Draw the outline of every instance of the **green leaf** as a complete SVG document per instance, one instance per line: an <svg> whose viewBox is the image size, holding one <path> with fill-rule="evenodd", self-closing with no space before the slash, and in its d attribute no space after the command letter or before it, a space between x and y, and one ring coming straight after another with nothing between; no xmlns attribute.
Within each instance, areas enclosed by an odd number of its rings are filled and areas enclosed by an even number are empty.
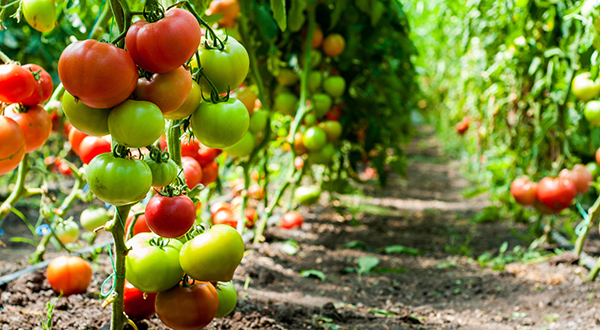
<svg viewBox="0 0 600 330"><path fill-rule="evenodd" d="M321 271L312 269L310 270L305 270L301 271L301 276L304 277L312 277L310 276L316 277L322 281L326 281L326 275Z"/></svg>
<svg viewBox="0 0 600 330"><path fill-rule="evenodd" d="M292 0L290 9L288 13L288 27L291 32L298 32L304 25L306 18L304 12L308 3L304 0Z"/></svg>
<svg viewBox="0 0 600 330"><path fill-rule="evenodd" d="M258 24L258 28L263 36L268 40L272 40L277 37L279 28L275 20L274 21L274 16L270 13L267 5L263 6L256 6L256 13L257 19L260 24Z"/></svg>
<svg viewBox="0 0 600 330"><path fill-rule="evenodd" d="M353 249L366 251L367 249L367 247L365 243L360 241L353 241L346 243L343 247L347 249Z"/></svg>
<svg viewBox="0 0 600 330"><path fill-rule="evenodd" d="M298 251L298 244L297 242L292 240L288 240L282 244L280 249L285 253L289 255L295 255Z"/></svg>
<svg viewBox="0 0 600 330"><path fill-rule="evenodd" d="M204 13L209 6L212 1L213 0L190 0L190 1L195 8L196 11L200 13ZM173 3L176 3L178 1L173 1Z"/></svg>
<svg viewBox="0 0 600 330"><path fill-rule="evenodd" d="M336 26L345 10L348 4L348 0L337 0L335 4L335 6L331 16L331 21L329 29L332 29Z"/></svg>
<svg viewBox="0 0 600 330"><path fill-rule="evenodd" d="M285 0L271 0L270 3L271 3L271 7L273 14L273 16L278 25L281 30L281 31L285 31L287 27L286 6Z"/></svg>
<svg viewBox="0 0 600 330"><path fill-rule="evenodd" d="M9 239L10 241L15 242L31 244L31 245L36 246L37 244L37 243L30 239L22 237L13 237Z"/></svg>
<svg viewBox="0 0 600 330"><path fill-rule="evenodd" d="M387 310L383 309L376 309L372 308L367 310L370 311L368 312L375 314L384 315L388 317L394 317L395 315L395 314Z"/></svg>
<svg viewBox="0 0 600 330"><path fill-rule="evenodd" d="M389 246L385 248L385 252L386 254L397 253L401 253L415 256L421 253L423 251L413 248L407 247L400 245L392 245L394 246Z"/></svg>
<svg viewBox="0 0 600 330"><path fill-rule="evenodd" d="M357 263L359 267L358 272L359 274L363 274L368 273L379 264L380 261L379 258L371 256L364 256L357 259Z"/></svg>

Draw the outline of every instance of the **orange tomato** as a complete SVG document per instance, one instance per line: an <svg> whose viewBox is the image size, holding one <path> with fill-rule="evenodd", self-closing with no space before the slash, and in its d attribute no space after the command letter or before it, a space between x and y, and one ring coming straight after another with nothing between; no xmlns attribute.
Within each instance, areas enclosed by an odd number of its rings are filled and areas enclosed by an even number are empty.
<svg viewBox="0 0 600 330"><path fill-rule="evenodd" d="M322 49L325 54L331 57L336 57L340 55L344 51L345 45L345 41L344 37L336 33L334 33L327 36L323 42Z"/></svg>
<svg viewBox="0 0 600 330"><path fill-rule="evenodd" d="M91 282L92 272L90 265L86 261L79 257L74 256L70 257L62 256L55 259L48 265L46 274L48 281L55 292L60 293L62 292L63 296L67 296L73 294L85 292Z"/></svg>
<svg viewBox="0 0 600 330"><path fill-rule="evenodd" d="M25 152L28 153L37 149L43 145L49 137L52 131L52 120L50 114L44 110L41 106L37 105L28 108L26 112L19 112L17 104L13 104L6 109L5 115L11 118L18 123L24 133L25 141Z"/></svg>
<svg viewBox="0 0 600 330"><path fill-rule="evenodd" d="M3 141L0 144L0 175L10 172L16 168L23 159L26 147L24 134L17 122L10 118L5 116L0 116L0 141Z"/></svg>
<svg viewBox="0 0 600 330"><path fill-rule="evenodd" d="M207 12L208 15L219 14L223 14L224 16L218 23L219 27L223 27L231 29L235 27L235 20L240 12L240 6L238 0L215 0L211 2Z"/></svg>

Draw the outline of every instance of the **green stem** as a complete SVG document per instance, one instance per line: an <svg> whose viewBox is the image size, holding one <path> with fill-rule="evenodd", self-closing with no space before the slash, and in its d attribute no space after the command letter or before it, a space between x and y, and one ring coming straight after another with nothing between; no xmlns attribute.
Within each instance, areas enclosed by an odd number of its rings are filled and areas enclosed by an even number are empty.
<svg viewBox="0 0 600 330"><path fill-rule="evenodd" d="M6 55L6 54L1 51L0 52L0 61L1 59L3 63L7 64L13 61Z"/></svg>
<svg viewBox="0 0 600 330"><path fill-rule="evenodd" d="M249 2L243 2L244 4L242 7L242 14L239 18L239 34L241 39L240 41L245 47L248 51L251 69L252 76L256 85L257 85L259 93L259 98L263 104L270 104L266 94L263 80L258 67L258 62L256 56L256 52L252 49L250 49L250 45L253 45L249 31L248 25L247 14L245 14L249 12L249 7L248 9Z"/></svg>
<svg viewBox="0 0 600 330"><path fill-rule="evenodd" d="M112 16L112 12L110 6L105 5L100 15L100 16L92 28L91 28L89 36L90 39L99 39L102 35L102 34L104 27L108 26L109 21Z"/></svg>
<svg viewBox="0 0 600 330"><path fill-rule="evenodd" d="M29 165L28 163L29 155L27 152L19 165L17 175L17 179L14 189L9 196L0 206L0 221L4 219L10 212L16 203L22 198L30 196L33 194L25 187L25 181L26 177L29 172Z"/></svg>
<svg viewBox="0 0 600 330"><path fill-rule="evenodd" d="M169 120L167 130L167 146L169 153L171 159L181 168L181 140L180 142L181 137L180 120Z"/></svg>
<svg viewBox="0 0 600 330"><path fill-rule="evenodd" d="M241 234L243 234L246 223L246 210L248 202L248 188L250 184L250 161L242 165L243 170L244 182L244 189L242 192L242 201L241 210L238 221L236 230Z"/></svg>
<svg viewBox="0 0 600 330"><path fill-rule="evenodd" d="M190 13L192 13L200 25L204 26L208 31L213 41L213 46L217 45L215 46L219 50L223 50L225 46L223 42L217 35L208 23L202 19L202 18L195 10L195 9L189 1L181 1L171 6L177 6L181 4L183 4Z"/></svg>
<svg viewBox="0 0 600 330"><path fill-rule="evenodd" d="M597 276L597 275L600 270L600 258L598 258L595 267L592 269L591 269L586 280L587 281L589 282L594 281Z"/></svg>
<svg viewBox="0 0 600 330"><path fill-rule="evenodd" d="M594 225L594 220L600 212L600 195L596 200L594 204L589 208L587 213L589 222L587 226L581 234L577 238L575 245L574 251L577 256L581 254L586 239L590 231Z"/></svg>
<svg viewBox="0 0 600 330"><path fill-rule="evenodd" d="M114 249L115 280L114 293L116 293L114 301L112 303L112 321L110 330L122 330L125 322L125 317L123 311L124 302L123 301L124 295L125 273L126 271L125 262L128 250L125 244L125 224L127 216L129 213L132 205L118 206L114 217L111 223L104 228L112 233L115 244Z"/></svg>
<svg viewBox="0 0 600 330"><path fill-rule="evenodd" d="M279 201L283 195L290 184L290 180L286 180L286 181L280 189L275 197L271 202L269 206L264 211L264 213L260 219L256 227L256 231L253 242L255 244L259 243L262 237L262 235L265 229L268 218L272 215L274 208L278 205Z"/></svg>

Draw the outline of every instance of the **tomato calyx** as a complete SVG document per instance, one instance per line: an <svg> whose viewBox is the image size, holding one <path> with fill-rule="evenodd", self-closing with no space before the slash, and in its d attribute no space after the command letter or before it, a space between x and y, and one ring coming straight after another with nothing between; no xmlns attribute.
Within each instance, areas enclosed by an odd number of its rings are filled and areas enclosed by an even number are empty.
<svg viewBox="0 0 600 330"><path fill-rule="evenodd" d="M169 244L170 242L170 238L165 238L158 236L154 236L156 237L152 237L149 241L149 245L152 246L159 248L164 250Z"/></svg>
<svg viewBox="0 0 600 330"><path fill-rule="evenodd" d="M164 9L161 4L154 2L149 2L144 8L144 10L143 15L147 23L152 23L156 22L165 17L165 13Z"/></svg>

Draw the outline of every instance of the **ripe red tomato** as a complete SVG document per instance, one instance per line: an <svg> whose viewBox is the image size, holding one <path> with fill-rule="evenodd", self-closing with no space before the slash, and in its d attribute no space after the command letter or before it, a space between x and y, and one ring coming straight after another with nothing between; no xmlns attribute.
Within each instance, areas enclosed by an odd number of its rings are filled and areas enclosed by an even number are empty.
<svg viewBox="0 0 600 330"><path fill-rule="evenodd" d="M588 191L590 187L590 183L594 180L593 179L592 175L585 165L581 164L576 164L572 170L564 169L559 173L559 177L563 177L570 178L575 184L578 194L582 194Z"/></svg>
<svg viewBox="0 0 600 330"><path fill-rule="evenodd" d="M149 200L145 210L146 220L149 228L158 235L167 238L175 238L180 237L187 233L192 227L196 218L196 207L191 199L187 195L172 196L174 197L156 195Z"/></svg>
<svg viewBox="0 0 600 330"><path fill-rule="evenodd" d="M136 288L126 280L124 288L124 303L123 310L127 315L130 318L137 320L146 319L155 314L155 302L157 293L145 293Z"/></svg>
<svg viewBox="0 0 600 330"><path fill-rule="evenodd" d="M339 121L340 118L343 113L339 105L335 105L333 106L332 106L325 116L328 120L337 121Z"/></svg>
<svg viewBox="0 0 600 330"><path fill-rule="evenodd" d="M33 72L39 75L36 86L33 93L27 98L21 102L23 105L32 106L45 102L50 98L52 93L53 87L53 82L51 76L41 66L34 64L27 64L22 67Z"/></svg>
<svg viewBox="0 0 600 330"><path fill-rule="evenodd" d="M181 156L183 157L187 156L189 157L196 158L197 155L200 148L200 143L194 138L190 140L190 139L185 138L181 143ZM199 165L203 166L203 163Z"/></svg>
<svg viewBox="0 0 600 330"><path fill-rule="evenodd" d="M537 194L538 199L546 206L555 211L559 211L570 206L577 193L576 185L570 178L555 178L545 177L538 183Z"/></svg>
<svg viewBox="0 0 600 330"><path fill-rule="evenodd" d="M210 206L210 211L212 216L213 216L218 212L222 210L227 210L232 211L232 207L231 207L230 203L226 202L222 201L224 202L218 202Z"/></svg>
<svg viewBox="0 0 600 330"><path fill-rule="evenodd" d="M84 164L89 164L94 158L100 154L105 153L109 153L112 151L111 147L111 143L101 137L95 136L85 136L81 141L79 145L79 154L81 159Z"/></svg>
<svg viewBox="0 0 600 330"><path fill-rule="evenodd" d="M201 183L202 178L202 168L195 159L191 157L186 156L181 158L181 161L186 183L190 189Z"/></svg>
<svg viewBox="0 0 600 330"><path fill-rule="evenodd" d="M90 265L86 261L79 257L74 256L70 257L62 256L53 260L47 267L46 276L48 281L55 292L60 293L62 292L63 296L85 292L91 282L92 272Z"/></svg>
<svg viewBox="0 0 600 330"><path fill-rule="evenodd" d="M206 186L216 181L216 180L218 176L218 164L214 161L209 164L205 166L202 167L202 177L201 184L205 185Z"/></svg>
<svg viewBox="0 0 600 330"><path fill-rule="evenodd" d="M255 184L251 184L248 188L248 192L249 196L253 198L253 199L260 200L264 198L264 192L265 194L264 187L256 183Z"/></svg>
<svg viewBox="0 0 600 330"><path fill-rule="evenodd" d="M71 127L71 128L68 135L68 140L71 145L71 148L76 155L80 155L80 145L84 138L88 136L87 134L80 131L74 127Z"/></svg>
<svg viewBox="0 0 600 330"><path fill-rule="evenodd" d="M132 25L127 32L125 43L128 51L136 64L145 70L154 73L165 73L176 69L181 66L192 57L200 45L202 33L200 25L194 16L189 12L180 8L173 8L166 11L164 17L157 21L149 23L144 20L139 20Z"/></svg>
<svg viewBox="0 0 600 330"><path fill-rule="evenodd" d="M463 135L464 135L467 130L468 130L471 120L469 116L467 116L463 118L463 120L455 125L455 128L458 134Z"/></svg>
<svg viewBox="0 0 600 330"><path fill-rule="evenodd" d="M336 57L340 55L344 51L345 45L345 41L344 37L337 33L333 33L328 35L323 42L322 48L324 53L331 57Z"/></svg>
<svg viewBox="0 0 600 330"><path fill-rule="evenodd" d="M159 292L155 300L156 313L163 323L169 327L175 329L198 330L203 328L209 324L215 317L218 311L219 297L213 285L209 282L196 282L196 283L186 287L177 286L167 291Z"/></svg>
<svg viewBox="0 0 600 330"><path fill-rule="evenodd" d="M35 90L38 84L33 75L29 70L16 64L4 64L0 66L0 102L7 103L19 103L31 96L31 95Z"/></svg>
<svg viewBox="0 0 600 330"><path fill-rule="evenodd" d="M18 123L24 133L25 141L25 152L28 153L38 149L47 141L52 131L52 120L50 115L42 107L38 105L30 107L25 112L21 112L16 104L14 104L5 109L5 115L11 118Z"/></svg>
<svg viewBox="0 0 600 330"><path fill-rule="evenodd" d="M600 164L600 147L596 152L595 156L596 162Z"/></svg>
<svg viewBox="0 0 600 330"><path fill-rule="evenodd" d="M18 123L6 116L0 116L0 140L3 143L0 143L0 175L2 175L12 171L18 166L23 159L26 147L25 136Z"/></svg>
<svg viewBox="0 0 600 330"><path fill-rule="evenodd" d="M219 27L233 29L235 26L235 21L240 12L240 6L238 0L213 0L210 5L207 11L208 15L222 14L224 15L218 22Z"/></svg>
<svg viewBox="0 0 600 330"><path fill-rule="evenodd" d="M213 225L228 225L234 228L238 227L237 226L237 219L234 214L231 210L223 209L224 210L220 210L213 215L212 218Z"/></svg>
<svg viewBox="0 0 600 330"><path fill-rule="evenodd" d="M143 77L138 79L138 83L135 92L138 100L142 100L149 101L157 105L164 114L173 112L183 105L191 90L192 86L192 79L190 71L181 66L171 71L152 75L149 80Z"/></svg>
<svg viewBox="0 0 600 330"><path fill-rule="evenodd" d="M148 226L145 214L140 214L137 218L137 219L133 228L133 236L137 235L137 234L145 232L150 233L152 232ZM134 216L135 218L134 213L130 213L127 219L126 224L127 232L129 232L129 228L131 223L133 222Z"/></svg>
<svg viewBox="0 0 600 330"><path fill-rule="evenodd" d="M247 208L245 211L246 221L245 226L248 228L252 228L255 224L258 218L258 214L256 209L252 208Z"/></svg>
<svg viewBox="0 0 600 330"><path fill-rule="evenodd" d="M524 205L534 205L536 201L537 187L537 182L531 182L525 177L514 180L511 184L510 190L512 195L519 204Z"/></svg>
<svg viewBox="0 0 600 330"><path fill-rule="evenodd" d="M90 39L82 41L77 41L66 47L59 59L58 66L58 71L61 82L67 91L87 105L94 108L111 108L125 101L133 92L137 86L138 72L136 65L128 52L111 44Z"/></svg>
<svg viewBox="0 0 600 330"><path fill-rule="evenodd" d="M300 228L302 226L303 222L303 217L299 212L295 211L289 211L283 215L280 221L280 227L286 229L296 228Z"/></svg>
<svg viewBox="0 0 600 330"><path fill-rule="evenodd" d="M211 148L204 145L200 144L200 147L195 158L202 167L206 166L211 163L222 153L222 149Z"/></svg>
<svg viewBox="0 0 600 330"><path fill-rule="evenodd" d="M294 165L297 170L301 170L304 165L304 161L301 156L297 156L294 160Z"/></svg>

